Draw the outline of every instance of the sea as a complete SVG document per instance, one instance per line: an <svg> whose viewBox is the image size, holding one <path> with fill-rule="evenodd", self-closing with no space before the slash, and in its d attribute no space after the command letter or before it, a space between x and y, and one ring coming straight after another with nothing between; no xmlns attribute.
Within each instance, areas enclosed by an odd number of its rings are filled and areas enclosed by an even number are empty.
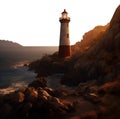
<svg viewBox="0 0 120 119"><path fill-rule="evenodd" d="M35 80L36 75L33 71L29 71L27 65L31 62L40 59L45 55L50 54L52 54L58 51L58 47L54 46L47 46L45 47L31 47L13 48L7 48L0 50L0 94L7 94L16 90L20 88L25 87L31 82L34 80ZM61 74L56 74L52 76L46 78L49 79L48 84L49 86L54 85L50 83L50 81L51 77L53 78L60 77L63 75ZM56 86L58 87L57 84ZM59 78L58 79L59 81Z"/></svg>

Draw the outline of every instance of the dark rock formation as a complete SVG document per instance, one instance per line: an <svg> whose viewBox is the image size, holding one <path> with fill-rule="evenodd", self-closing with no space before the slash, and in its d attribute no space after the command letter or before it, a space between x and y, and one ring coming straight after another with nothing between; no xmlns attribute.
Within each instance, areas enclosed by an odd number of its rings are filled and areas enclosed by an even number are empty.
<svg viewBox="0 0 120 119"><path fill-rule="evenodd" d="M66 59L62 58L62 59L58 57L58 53L56 53L52 55L46 55L39 60L35 61L31 63L30 62L29 69L29 70L33 70L39 75L36 77L42 77L54 74L55 73L63 73L67 71L68 69L68 59L64 58Z"/></svg>
<svg viewBox="0 0 120 119"><path fill-rule="evenodd" d="M30 84L29 87L23 88L16 91L12 93L1 96L0 97L0 118L3 119L54 119L52 118L58 119L63 116L64 116L70 112L71 112L73 108L73 104L64 102L63 100L58 97L51 95L51 94L55 91L49 88L48 88L44 81L44 79L40 78L42 79L40 79L33 81L34 82ZM36 83L37 81L37 85Z"/></svg>
<svg viewBox="0 0 120 119"><path fill-rule="evenodd" d="M45 79L43 78L39 78L33 81L33 82L28 85L28 87L34 87L36 89L39 87L45 88L47 85L47 83Z"/></svg>

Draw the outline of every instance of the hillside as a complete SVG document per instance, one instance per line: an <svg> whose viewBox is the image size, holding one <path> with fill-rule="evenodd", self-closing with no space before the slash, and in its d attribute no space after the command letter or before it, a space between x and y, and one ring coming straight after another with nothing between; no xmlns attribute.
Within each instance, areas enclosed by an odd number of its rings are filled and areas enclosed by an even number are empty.
<svg viewBox="0 0 120 119"><path fill-rule="evenodd" d="M82 53L88 50L90 49L88 48L90 48L94 45L102 38L106 31L109 27L109 22L107 25L103 26L97 26L91 30L87 32L83 35L83 39L82 40L77 42L76 44L72 46L72 53L74 54L78 53Z"/></svg>
<svg viewBox="0 0 120 119"><path fill-rule="evenodd" d="M97 34L98 37L97 40L92 40L93 41L87 44L93 44L89 46L89 50L84 50L84 52L76 52L73 56L70 61L71 68L66 74L64 78L63 83L67 84L76 85L80 83L80 82L84 82L90 80L99 80L99 83L103 83L109 80L113 80L119 75L120 71L120 28L119 30L120 22L120 5L116 10L110 22L110 25L108 29L99 37L100 33ZM79 44L80 47L83 43L82 42L84 41L85 43L86 39L85 37L85 42L83 36L83 41L82 40ZM89 36L89 42L91 39ZM91 43L94 41L96 43ZM76 47L76 46L77 45L73 46ZM81 48L78 49L81 50Z"/></svg>
<svg viewBox="0 0 120 119"><path fill-rule="evenodd" d="M10 48L23 47L19 44L11 41L6 40L0 40L0 48Z"/></svg>

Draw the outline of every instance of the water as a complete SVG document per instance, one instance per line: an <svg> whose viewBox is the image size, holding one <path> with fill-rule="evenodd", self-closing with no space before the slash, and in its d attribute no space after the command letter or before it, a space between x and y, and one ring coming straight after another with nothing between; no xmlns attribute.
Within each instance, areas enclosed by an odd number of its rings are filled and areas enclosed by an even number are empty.
<svg viewBox="0 0 120 119"><path fill-rule="evenodd" d="M64 74L62 73L59 73L51 75L47 77L46 76L46 80L49 88L50 87L55 89L59 89L61 86L61 82L60 84L61 78L62 78Z"/></svg>
<svg viewBox="0 0 120 119"><path fill-rule="evenodd" d="M35 79L36 75L34 72L28 71L28 67L25 67L24 64L28 63L35 60L40 59L43 55L47 54L51 54L57 51L57 47L23 47L25 48L9 49L0 50L0 94L6 94L13 91L19 89L17 88L25 87L31 82Z"/></svg>
<svg viewBox="0 0 120 119"><path fill-rule="evenodd" d="M13 67L15 68L3 71L0 72L0 94L7 94L11 92L15 92L14 91L20 88L27 87L29 83L33 81L35 79L36 75L35 73L28 70L28 67L27 67L22 64L19 64L17 65ZM56 74L51 75L47 77L45 77L45 78L47 82L48 87L54 88L55 89L59 89L61 86L60 81L63 76L63 74L62 73L58 73Z"/></svg>
<svg viewBox="0 0 120 119"><path fill-rule="evenodd" d="M24 66L19 66L14 69L5 70L0 72L0 94L5 94L10 92L14 92L13 91L23 87L25 87L31 82L35 79L36 75L34 72L28 71L28 68Z"/></svg>
<svg viewBox="0 0 120 119"><path fill-rule="evenodd" d="M55 47L50 46L52 47L45 46L47 47L26 47L14 48L10 48L0 49L0 71L3 70L5 70L12 67L17 64L21 62L28 62L33 61L39 59L43 56L47 54L51 54L59 50L58 49L58 48L54 46Z"/></svg>

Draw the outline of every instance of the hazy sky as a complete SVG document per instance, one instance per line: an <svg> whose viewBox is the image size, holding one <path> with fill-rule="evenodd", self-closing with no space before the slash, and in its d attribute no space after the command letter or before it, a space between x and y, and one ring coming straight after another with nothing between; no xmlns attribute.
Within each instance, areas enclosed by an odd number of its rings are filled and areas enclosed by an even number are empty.
<svg viewBox="0 0 120 119"><path fill-rule="evenodd" d="M61 12L63 12L63 9L66 9L70 18L71 18L70 27L70 40L71 44L75 44L76 42L81 40L84 33L94 28L95 26L100 25L104 25L108 23L111 19L115 10L118 6L120 4L120 0L0 0L0 39L9 40L19 43L22 45L27 46L31 45L30 46L34 45L39 46L45 45L43 46L59 45L59 40L60 26L59 17L61 16Z"/></svg>

